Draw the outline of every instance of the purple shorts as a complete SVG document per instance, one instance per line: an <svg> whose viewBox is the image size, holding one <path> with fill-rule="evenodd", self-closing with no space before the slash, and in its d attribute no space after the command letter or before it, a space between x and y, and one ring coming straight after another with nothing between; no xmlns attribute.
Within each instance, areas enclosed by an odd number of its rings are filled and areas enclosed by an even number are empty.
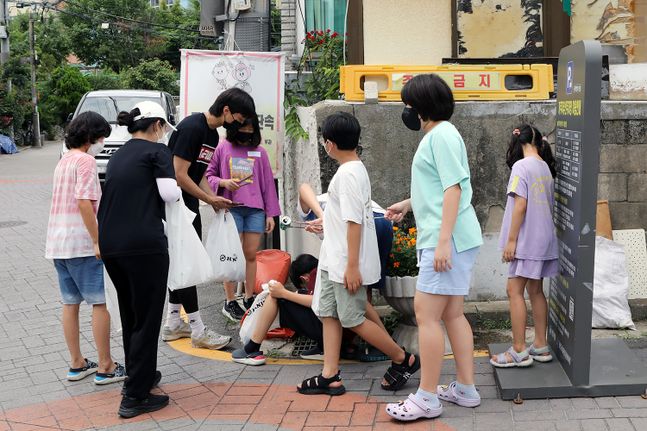
<svg viewBox="0 0 647 431"><path fill-rule="evenodd" d="M522 277L535 280L557 276L559 272L559 259L547 260L516 259L510 263L508 278Z"/></svg>

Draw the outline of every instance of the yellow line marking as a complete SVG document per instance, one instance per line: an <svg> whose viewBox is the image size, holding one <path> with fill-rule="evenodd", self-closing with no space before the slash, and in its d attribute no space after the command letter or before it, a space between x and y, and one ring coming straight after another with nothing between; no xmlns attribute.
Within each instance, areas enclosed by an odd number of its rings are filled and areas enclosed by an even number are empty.
<svg viewBox="0 0 647 431"><path fill-rule="evenodd" d="M185 338L166 343L175 350L176 350L189 355L213 360L231 362L231 353L226 351L192 348L190 338ZM267 357L267 364L286 365L304 365L321 364L321 361L299 359L279 358L273 358ZM474 357L485 357L490 355L487 350L478 350L474 352ZM340 363L344 364L357 363L357 361L341 360ZM453 355L446 355L444 359L453 359Z"/></svg>

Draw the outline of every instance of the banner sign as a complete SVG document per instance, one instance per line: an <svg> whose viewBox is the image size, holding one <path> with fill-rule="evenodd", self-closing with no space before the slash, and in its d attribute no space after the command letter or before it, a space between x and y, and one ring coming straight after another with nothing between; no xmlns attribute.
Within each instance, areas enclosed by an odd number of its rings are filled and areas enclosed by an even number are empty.
<svg viewBox="0 0 647 431"><path fill-rule="evenodd" d="M206 112L221 92L229 88L238 87L248 92L254 99L261 129L263 147L267 150L275 178L280 176L283 141L284 60L283 54L267 52L235 52L200 50L181 50L180 114L182 118L197 112Z"/></svg>

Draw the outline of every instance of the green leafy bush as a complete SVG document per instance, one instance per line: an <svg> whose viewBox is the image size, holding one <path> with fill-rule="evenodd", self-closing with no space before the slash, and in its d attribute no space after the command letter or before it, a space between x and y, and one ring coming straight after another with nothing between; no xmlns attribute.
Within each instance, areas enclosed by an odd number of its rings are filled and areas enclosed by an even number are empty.
<svg viewBox="0 0 647 431"><path fill-rule="evenodd" d="M179 76L172 66L169 62L157 59L142 61L139 65L129 69L124 72L124 79L127 88L134 89L143 89L165 91L173 95L179 94L178 80Z"/></svg>

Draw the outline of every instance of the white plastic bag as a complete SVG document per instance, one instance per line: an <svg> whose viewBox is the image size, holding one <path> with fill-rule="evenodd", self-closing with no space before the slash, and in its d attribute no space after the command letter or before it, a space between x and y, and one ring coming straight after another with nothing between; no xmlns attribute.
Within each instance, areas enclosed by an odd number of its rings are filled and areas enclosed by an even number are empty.
<svg viewBox="0 0 647 431"><path fill-rule="evenodd" d="M220 282L231 281L233 282L245 280L245 261L238 231L232 215L223 210L217 212L209 228L206 243L206 250L211 260L215 280Z"/></svg>
<svg viewBox="0 0 647 431"><path fill-rule="evenodd" d="M257 323L260 312L269 294L267 283L262 285L263 290L256 297L251 307L246 312L243 318L239 332L239 335L242 343L245 344L250 341L252 335ZM278 314L273 323L268 330L279 327Z"/></svg>
<svg viewBox="0 0 647 431"><path fill-rule="evenodd" d="M122 330L122 326L120 316L120 311L118 301L117 293L113 283L107 271L104 266L104 285L106 304L110 317L112 331L116 334L121 334Z"/></svg>
<svg viewBox="0 0 647 431"><path fill-rule="evenodd" d="M192 224L195 214L186 207L181 198L178 202L166 203L166 216L169 257L169 272L167 285L171 291L193 286L213 280L213 269L208 255Z"/></svg>
<svg viewBox="0 0 647 431"><path fill-rule="evenodd" d="M624 246L603 237L597 236L596 240L593 303L592 328L627 328L635 330L635 326L631 317L631 313L628 303L629 283Z"/></svg>

